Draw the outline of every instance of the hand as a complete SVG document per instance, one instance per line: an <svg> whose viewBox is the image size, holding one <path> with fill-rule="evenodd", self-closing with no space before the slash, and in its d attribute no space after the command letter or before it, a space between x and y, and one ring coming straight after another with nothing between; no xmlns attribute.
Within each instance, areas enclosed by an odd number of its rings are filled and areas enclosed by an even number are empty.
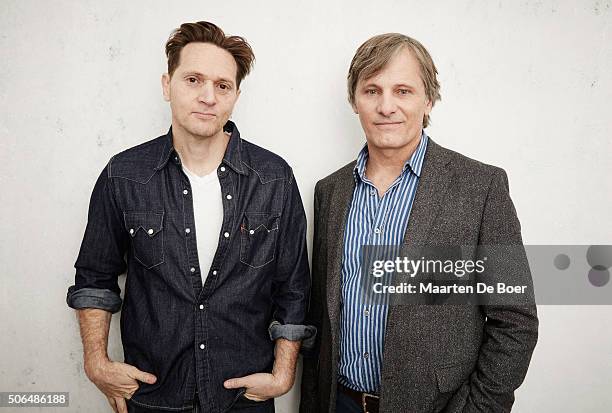
<svg viewBox="0 0 612 413"><path fill-rule="evenodd" d="M231 389L245 387L246 391L244 395L248 399L256 401L264 401L269 399L278 397L288 392L291 388L293 384L293 379L286 376L276 375L268 373L257 373L239 378L235 378L229 379L224 382L224 388Z"/></svg>
<svg viewBox="0 0 612 413"><path fill-rule="evenodd" d="M146 372L141 371L135 367L124 363L112 361L108 359L86 361L85 371L88 377L99 389L107 398L115 413L127 413L127 407L125 399L130 399L134 393L139 387L138 381L153 384L156 380L156 376Z"/></svg>

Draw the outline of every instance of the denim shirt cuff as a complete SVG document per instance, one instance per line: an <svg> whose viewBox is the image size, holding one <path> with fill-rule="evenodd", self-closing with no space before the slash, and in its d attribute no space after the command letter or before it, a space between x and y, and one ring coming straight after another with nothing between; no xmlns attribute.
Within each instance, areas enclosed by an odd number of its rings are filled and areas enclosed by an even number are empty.
<svg viewBox="0 0 612 413"><path fill-rule="evenodd" d="M314 347L317 330L316 327L308 325L281 324L277 321L273 321L270 325L268 330L271 340L275 340L279 338L283 338L292 341L302 341L302 349L311 349Z"/></svg>
<svg viewBox="0 0 612 413"><path fill-rule="evenodd" d="M94 308L105 310L114 313L118 312L121 308L122 300L118 294L108 289L84 288L74 291L74 286L69 288L66 300L68 306L75 309Z"/></svg>

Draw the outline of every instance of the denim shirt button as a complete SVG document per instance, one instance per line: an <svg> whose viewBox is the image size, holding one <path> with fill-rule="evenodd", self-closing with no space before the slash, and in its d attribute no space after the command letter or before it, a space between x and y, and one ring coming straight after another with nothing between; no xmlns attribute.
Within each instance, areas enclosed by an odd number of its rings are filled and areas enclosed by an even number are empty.
<svg viewBox="0 0 612 413"><path fill-rule="evenodd" d="M229 194L225 197L229 200L233 199L231 198L233 197Z"/></svg>
<svg viewBox="0 0 612 413"><path fill-rule="evenodd" d="M215 275L217 275L217 270L213 270L212 274Z"/></svg>
<svg viewBox="0 0 612 413"><path fill-rule="evenodd" d="M183 192L184 195L186 195L190 192L186 189L184 189Z"/></svg>
<svg viewBox="0 0 612 413"><path fill-rule="evenodd" d="M205 345L204 344L200 344L200 349L204 350L205 349Z"/></svg>
<svg viewBox="0 0 612 413"><path fill-rule="evenodd" d="M190 228L186 228L185 231L186 233L190 233Z"/></svg>
<svg viewBox="0 0 612 413"><path fill-rule="evenodd" d="M196 268L195 267L191 267L190 270L193 274L196 270Z"/></svg>
<svg viewBox="0 0 612 413"><path fill-rule="evenodd" d="M229 238L230 235L229 232L225 232L224 235L225 238Z"/></svg>
<svg viewBox="0 0 612 413"><path fill-rule="evenodd" d="M203 310L204 309L204 305L202 304L200 304L199 307L200 310Z"/></svg>
<svg viewBox="0 0 612 413"><path fill-rule="evenodd" d="M223 166L221 166L220 169L221 172L225 172L226 168Z"/></svg>

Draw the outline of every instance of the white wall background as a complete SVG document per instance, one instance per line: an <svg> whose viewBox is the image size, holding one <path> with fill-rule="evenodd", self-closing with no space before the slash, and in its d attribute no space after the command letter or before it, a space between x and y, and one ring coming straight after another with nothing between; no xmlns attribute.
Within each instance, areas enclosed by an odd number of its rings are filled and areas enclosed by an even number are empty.
<svg viewBox="0 0 612 413"><path fill-rule="evenodd" d="M42 2L2 1L0 43L0 96L2 111L0 127L0 181L2 197L0 219L0 391L70 391L71 412L109 412L107 401L83 374L81 345L74 313L64 302L67 287L73 283L73 266L84 230L89 195L98 174L112 154L166 132L170 122L169 110L161 95L159 77L166 67L162 48L171 30L184 21L211 20L230 34L245 35L257 53L255 72L246 79L234 116L243 136L284 156L293 166L311 219L314 183L353 158L365 139L346 101L345 80L350 58L361 43L374 34L395 31L414 36L428 47L439 69L443 100L433 109L433 124L427 131L439 143L478 159L507 169L512 193L523 227L524 241L529 244L612 244L611 115L612 87L612 1L402 1L290 2L188 1L180 2L66 1ZM541 334L528 375L517 395L515 412L604 412L612 408L612 306L540 306ZM295 389L276 404L278 412L295 412L300 391ZM122 359L117 315L112 322L110 352L115 359Z"/></svg>

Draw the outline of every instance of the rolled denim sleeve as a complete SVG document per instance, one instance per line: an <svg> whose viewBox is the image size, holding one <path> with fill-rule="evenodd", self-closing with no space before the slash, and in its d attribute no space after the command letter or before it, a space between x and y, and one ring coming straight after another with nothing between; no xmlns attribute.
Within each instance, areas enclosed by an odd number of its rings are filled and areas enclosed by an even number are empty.
<svg viewBox="0 0 612 413"><path fill-rule="evenodd" d="M270 325L268 330L271 340L275 340L279 338L284 338L293 341L302 341L302 347L308 349L313 348L315 343L317 329L313 326L307 325L298 325L288 324L282 325L277 321L273 321Z"/></svg>
<svg viewBox="0 0 612 413"><path fill-rule="evenodd" d="M273 299L275 312L269 330L271 339L283 338L294 341L303 340L302 346L313 345L317 330L312 326L304 325L309 298L310 278L306 241L307 221L297 184L292 173L287 183L283 210L279 227L280 231L277 246L278 257L274 285Z"/></svg>
<svg viewBox="0 0 612 413"><path fill-rule="evenodd" d="M118 283L118 276L126 270L126 263L124 257L129 241L127 234L124 228L121 211L117 204L110 174L112 163L112 158L96 181L90 200L86 229L75 266L75 284L69 287L66 299L68 306L75 309L90 308L96 308L116 313L121 307L120 289Z"/></svg>

